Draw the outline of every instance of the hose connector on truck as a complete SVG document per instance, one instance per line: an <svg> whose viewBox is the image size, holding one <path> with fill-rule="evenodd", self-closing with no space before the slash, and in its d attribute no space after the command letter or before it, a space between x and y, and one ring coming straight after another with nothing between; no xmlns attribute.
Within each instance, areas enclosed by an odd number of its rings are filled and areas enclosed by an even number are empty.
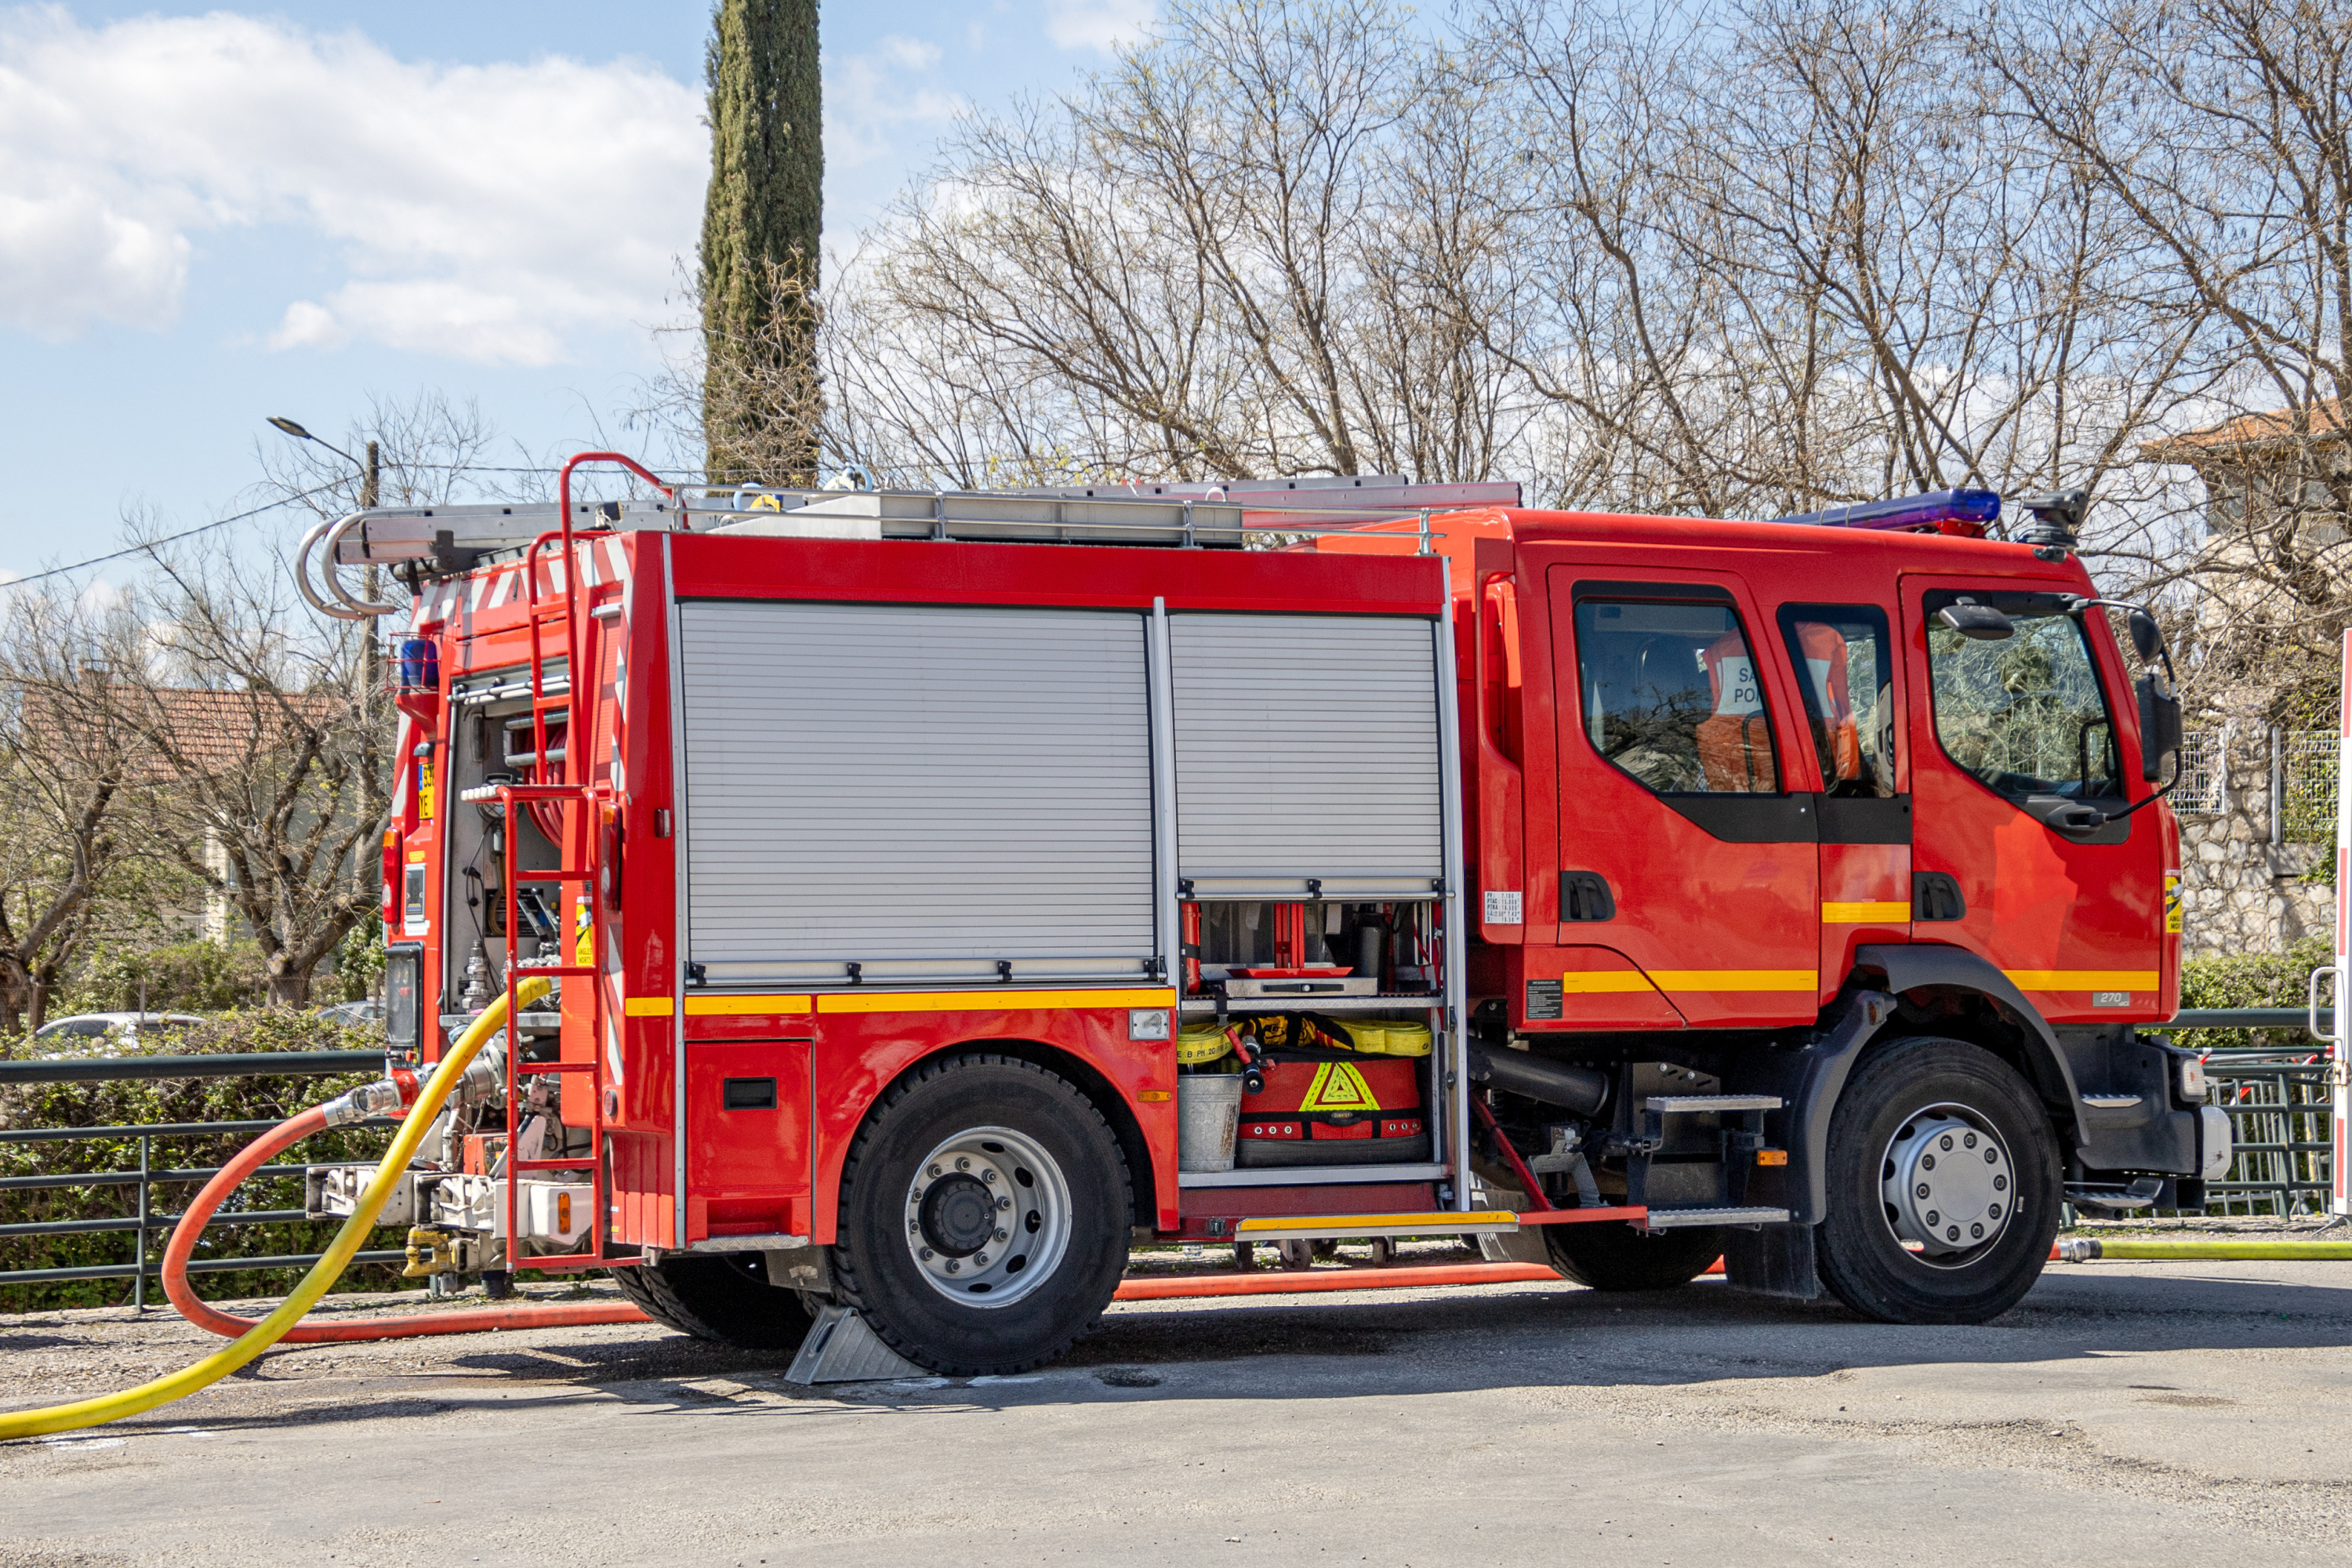
<svg viewBox="0 0 2352 1568"><path fill-rule="evenodd" d="M890 1348L942 1373L1013 1372L1059 1355L1107 1306L1137 1236L1230 1243L1475 1233L1601 1289L1679 1285L1722 1256L1734 1287L1844 1303L1889 1322L1982 1321L2016 1302L2048 1259L2062 1202L2110 1213L2196 1205L2231 1148L2191 1058L2152 1032L2179 1005L2179 827L2160 797L2178 768L2179 708L2154 621L2103 599L2066 542L2081 498L2039 498L2031 538L2000 538L2000 499L1965 490L1768 522L1525 510L1512 486L1418 487L1392 478L980 493L677 489L634 465L635 500L543 505L374 510L321 526L300 552L303 592L330 614L376 615L338 573L375 563L408 589L391 671L402 717L385 883L392 1056L416 1074L525 977L554 992L511 1012L386 1202L432 1239L417 1256L438 1290L520 1269L608 1269L647 1314L707 1339L790 1348L823 1305L855 1310ZM320 1213L348 1212L364 1184L322 1166L310 1183Z"/></svg>

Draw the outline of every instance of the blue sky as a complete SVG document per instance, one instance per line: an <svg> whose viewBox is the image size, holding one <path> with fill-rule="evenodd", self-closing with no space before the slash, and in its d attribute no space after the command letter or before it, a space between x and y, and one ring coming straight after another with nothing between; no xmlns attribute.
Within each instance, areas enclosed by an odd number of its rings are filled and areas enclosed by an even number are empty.
<svg viewBox="0 0 2352 1568"><path fill-rule="evenodd" d="M432 0L230 9L89 3L12 7L0 0L0 455L14 480L0 501L0 574L23 574L114 548L126 509L182 527L236 510L253 482L265 416L283 413L337 440L373 394L401 398L428 387L469 399L523 450L536 456L611 434L656 361L651 328L671 320L676 260L692 254L707 165L707 133L698 122L709 8L701 0L563 4ZM1002 106L1019 93L1061 91L1150 24L1153 0L882 0L824 7L828 245L842 247L926 163L959 105Z"/></svg>

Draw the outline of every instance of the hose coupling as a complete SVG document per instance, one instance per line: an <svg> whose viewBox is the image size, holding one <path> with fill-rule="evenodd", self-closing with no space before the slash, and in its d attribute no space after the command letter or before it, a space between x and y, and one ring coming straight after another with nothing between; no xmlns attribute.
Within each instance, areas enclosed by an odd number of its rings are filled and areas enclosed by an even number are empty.
<svg viewBox="0 0 2352 1568"><path fill-rule="evenodd" d="M419 1089L415 1073L400 1069L386 1079L353 1089L321 1106L327 1127L339 1127L377 1117L394 1117L414 1101Z"/></svg>
<svg viewBox="0 0 2352 1568"><path fill-rule="evenodd" d="M2084 1262L2099 1258L2102 1255L2101 1244L2096 1238L2063 1238L2056 1243L2059 1260L2068 1262Z"/></svg>

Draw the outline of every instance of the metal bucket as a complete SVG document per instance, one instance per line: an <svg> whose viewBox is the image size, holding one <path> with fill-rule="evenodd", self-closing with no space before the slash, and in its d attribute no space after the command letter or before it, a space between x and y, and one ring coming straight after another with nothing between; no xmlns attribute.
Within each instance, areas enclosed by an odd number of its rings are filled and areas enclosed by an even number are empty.
<svg viewBox="0 0 2352 1568"><path fill-rule="evenodd" d="M1184 1173L1221 1173L1234 1170L1236 1135L1244 1080L1239 1074L1180 1074L1178 1078L1179 1112L1179 1169Z"/></svg>

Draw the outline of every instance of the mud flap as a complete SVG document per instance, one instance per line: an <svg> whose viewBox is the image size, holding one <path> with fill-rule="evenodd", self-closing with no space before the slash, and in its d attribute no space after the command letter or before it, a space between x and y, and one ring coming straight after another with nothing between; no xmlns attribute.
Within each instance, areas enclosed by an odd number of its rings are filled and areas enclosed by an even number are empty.
<svg viewBox="0 0 2352 1568"><path fill-rule="evenodd" d="M1825 1294L1817 1273L1815 1256L1815 1226L1782 1223L1751 1229L1736 1228L1727 1232L1724 1255L1727 1283L1732 1289L1770 1297L1804 1301L1817 1300Z"/></svg>

